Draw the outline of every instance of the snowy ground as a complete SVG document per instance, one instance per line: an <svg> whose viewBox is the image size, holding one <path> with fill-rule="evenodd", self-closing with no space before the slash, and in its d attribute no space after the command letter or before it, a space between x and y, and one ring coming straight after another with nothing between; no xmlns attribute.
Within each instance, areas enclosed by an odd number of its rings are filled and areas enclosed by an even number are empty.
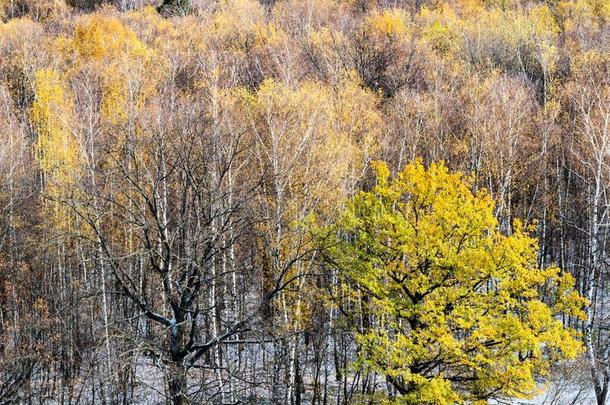
<svg viewBox="0 0 610 405"><path fill-rule="evenodd" d="M517 399L498 400L490 401L491 405L596 405L595 396L590 381L588 370L582 364L571 364L568 366L554 371L550 381L544 384L544 392L531 400ZM136 382L137 386L132 404L137 405L165 405L163 372L151 359L143 357L137 363ZM86 398L86 393L78 403L85 404L90 403ZM47 405L54 405L60 402L50 400L43 403Z"/></svg>
<svg viewBox="0 0 610 405"><path fill-rule="evenodd" d="M531 400L515 399L507 401L500 401L492 402L492 404L527 405L596 405L596 400L587 365L581 361L577 361L556 368L552 373L549 381L540 385L544 393Z"/></svg>

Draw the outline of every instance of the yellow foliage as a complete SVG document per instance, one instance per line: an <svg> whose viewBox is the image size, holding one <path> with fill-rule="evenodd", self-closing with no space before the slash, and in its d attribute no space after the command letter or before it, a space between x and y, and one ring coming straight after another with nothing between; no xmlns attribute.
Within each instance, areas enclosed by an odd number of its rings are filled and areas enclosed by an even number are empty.
<svg viewBox="0 0 610 405"><path fill-rule="evenodd" d="M263 45L271 45L271 46L279 44L286 39L286 35L283 31L281 27L273 23L267 24L256 24L254 28L255 33L256 37L256 44L260 46Z"/></svg>
<svg viewBox="0 0 610 405"><path fill-rule="evenodd" d="M532 6L526 10L520 7L484 7L475 1L464 2L458 7L449 3L441 3L440 7L432 8L424 7L417 17L421 30L423 39L439 52L468 58L483 67L494 68L498 67L510 71L530 71L532 75L539 64L547 71L553 71L557 57L556 50L560 28L559 24L550 8L545 4Z"/></svg>
<svg viewBox="0 0 610 405"><path fill-rule="evenodd" d="M610 21L610 3L604 0L573 0L569 1L560 1L557 5L558 14L565 20L566 28L570 31L580 24L588 24L587 28L591 30L597 30L601 26L600 22L606 22Z"/></svg>
<svg viewBox="0 0 610 405"><path fill-rule="evenodd" d="M100 14L93 14L95 15L85 16L77 23L72 41L72 46L80 58L85 59L102 60L100 59L119 60L126 58L145 59L151 54L140 41L134 32L123 25L118 18Z"/></svg>
<svg viewBox="0 0 610 405"><path fill-rule="evenodd" d="M242 88L232 91L233 96L239 103L238 109L246 112L249 116L246 130L253 142L256 166L251 171L268 172L263 205L279 211L282 217L258 224L262 234L271 235L276 231L274 220L283 223L284 235L278 248L281 262L289 261L297 248L304 246L302 227L313 211L322 222L331 220L345 199L352 191L353 184L363 173L368 156L374 152L374 138L381 132L382 121L377 109L378 95L362 88L354 74L345 74L337 89L321 82L305 81L294 87L274 80L264 80L255 92ZM290 327L298 329L302 328L312 311L307 300L303 300L301 295L285 292L277 302L290 316ZM295 264L285 276L289 278L304 270ZM298 287L302 291L309 287L305 286Z"/></svg>
<svg viewBox="0 0 610 405"><path fill-rule="evenodd" d="M331 27L336 20L337 16L347 15L351 12L353 5L346 1L328 0L285 0L280 2L276 2L272 10L272 21L281 26L286 30L294 32L295 34L305 31L317 30Z"/></svg>
<svg viewBox="0 0 610 405"><path fill-rule="evenodd" d="M452 404L478 400L490 394L511 397L530 397L538 392L536 377L548 374L550 364L561 359L572 359L582 351L576 331L564 327L557 315L565 314L582 318L585 301L574 289L573 279L560 273L557 267L537 268L537 241L529 236L517 220L514 225L515 231L510 237L500 233L493 213L494 203L485 190L474 194L468 181L459 173L451 174L443 164L433 164L427 169L417 160L392 178L385 163L376 162L377 184L370 192L360 192L350 202L336 226L328 229L334 237L328 253L340 271L354 299L366 295L366 313L375 317L373 324L356 336L360 346L359 364L389 377L406 392L396 401L406 404ZM544 287L554 299L550 305L542 301L539 290Z"/></svg>
<svg viewBox="0 0 610 405"><path fill-rule="evenodd" d="M211 33L212 37L226 48L244 52L250 49L255 43L257 39L257 34L261 35L260 31L264 20L263 15L263 9L259 2L252 0L223 0L211 18Z"/></svg>
<svg viewBox="0 0 610 405"><path fill-rule="evenodd" d="M59 37L56 45L61 48L67 60L69 74L73 75L94 73L102 77L103 97L101 108L102 115L113 124L121 124L126 122L130 111L142 106L148 95L153 92L159 76L163 71L163 61L157 54L143 43L134 32L114 16L103 13L96 13L82 17L78 20L72 37ZM140 12L132 14L132 19L139 22L146 21L153 25L156 21L148 8ZM165 33L169 29L160 22L157 27ZM149 69L157 68L157 75L149 75Z"/></svg>
<svg viewBox="0 0 610 405"><path fill-rule="evenodd" d="M433 48L442 53L452 52L456 52L461 45L461 40L456 31L456 27L459 21L459 17L456 14L453 9L446 5L444 5L438 9L432 10L424 7L418 17L422 26L422 38L429 43Z"/></svg>
<svg viewBox="0 0 610 405"><path fill-rule="evenodd" d="M36 73L35 85L36 99L31 110L31 119L37 130L38 136L36 147L38 160L42 171L50 176L53 182L57 182L61 185L67 182L71 182L71 175L78 165L79 155L77 146L74 141L69 128L73 107L71 99L67 96L63 86L60 74L52 70L41 70Z"/></svg>
<svg viewBox="0 0 610 405"><path fill-rule="evenodd" d="M68 213L68 209L59 202L63 199L74 195L76 180L81 168L81 161L80 148L70 130L71 123L74 117L73 104L72 99L63 87L63 79L57 71L51 70L41 70L36 72L35 83L35 89L36 99L32 107L30 117L32 123L37 132L37 141L35 145L36 158L45 181L45 194L53 199L54 203L44 206L49 212L48 219L56 230L70 230L73 223Z"/></svg>
<svg viewBox="0 0 610 405"><path fill-rule="evenodd" d="M237 91L252 117L258 135L266 148L272 149L276 157L290 166L279 168L284 174L286 170L291 171L295 187L300 184L307 187L308 198L319 198L322 205L318 207L320 213L327 212L338 205L347 191L345 187L355 177L359 176L368 157L373 153L375 140L382 129L382 119L376 107L379 99L378 95L363 89L355 73L348 73L341 80L337 89L318 82L304 82L295 88L270 80L265 80L255 94L242 89ZM294 188L294 204L303 195ZM300 208L295 208L295 212L299 212ZM290 160L285 157L293 155Z"/></svg>
<svg viewBox="0 0 610 405"><path fill-rule="evenodd" d="M373 34L389 36L387 37L400 38L406 36L409 32L407 22L409 17L404 10L396 9L385 9L380 12L375 12L366 18L365 23L366 29L371 30Z"/></svg>

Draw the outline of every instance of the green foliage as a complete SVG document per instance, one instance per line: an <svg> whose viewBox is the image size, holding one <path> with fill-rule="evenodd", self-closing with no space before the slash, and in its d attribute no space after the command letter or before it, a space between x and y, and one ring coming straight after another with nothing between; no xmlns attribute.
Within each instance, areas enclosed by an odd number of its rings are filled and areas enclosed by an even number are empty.
<svg viewBox="0 0 610 405"><path fill-rule="evenodd" d="M348 204L340 220L329 230L333 244L325 250L329 259L339 270L348 292L361 311L373 319L372 324L356 333L360 348L358 366L385 374L401 394L396 402L408 404L447 404L478 400L496 396L530 397L537 392L536 376L548 374L551 361L574 358L581 350L575 331L564 328L557 316L563 314L581 317L585 300L574 291L574 279L553 266L545 269L537 268L537 243L516 220L513 235L501 235L493 212L494 202L483 190L473 194L470 183L459 173L451 174L443 164L433 164L427 171L419 161L409 165L393 179L386 164L376 162L377 184L371 191L358 193ZM546 290L549 301L543 301L540 292Z"/></svg>

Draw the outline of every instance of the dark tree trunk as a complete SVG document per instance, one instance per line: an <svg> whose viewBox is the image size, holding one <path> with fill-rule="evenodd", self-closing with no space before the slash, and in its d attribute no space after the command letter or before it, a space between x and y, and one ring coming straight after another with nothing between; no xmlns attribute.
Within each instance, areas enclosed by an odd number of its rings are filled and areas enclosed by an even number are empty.
<svg viewBox="0 0 610 405"><path fill-rule="evenodd" d="M187 368L184 359L185 348L187 336L184 317L182 311L176 309L174 312L175 318L169 332L169 342L170 360L166 374L169 396L173 405L185 405L190 403L188 392L188 381Z"/></svg>
<svg viewBox="0 0 610 405"><path fill-rule="evenodd" d="M167 375L168 383L168 390L172 405L186 405L190 403L187 392L187 371L185 365L181 362L173 362L169 364Z"/></svg>

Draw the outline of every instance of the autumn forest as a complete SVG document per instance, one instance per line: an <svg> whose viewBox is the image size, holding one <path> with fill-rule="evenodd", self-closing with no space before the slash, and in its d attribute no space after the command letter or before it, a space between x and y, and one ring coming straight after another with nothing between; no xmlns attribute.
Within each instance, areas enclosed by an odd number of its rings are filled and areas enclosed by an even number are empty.
<svg viewBox="0 0 610 405"><path fill-rule="evenodd" d="M606 404L610 382L610 4L607 0L0 0L0 404L262 404L293 405Z"/></svg>

